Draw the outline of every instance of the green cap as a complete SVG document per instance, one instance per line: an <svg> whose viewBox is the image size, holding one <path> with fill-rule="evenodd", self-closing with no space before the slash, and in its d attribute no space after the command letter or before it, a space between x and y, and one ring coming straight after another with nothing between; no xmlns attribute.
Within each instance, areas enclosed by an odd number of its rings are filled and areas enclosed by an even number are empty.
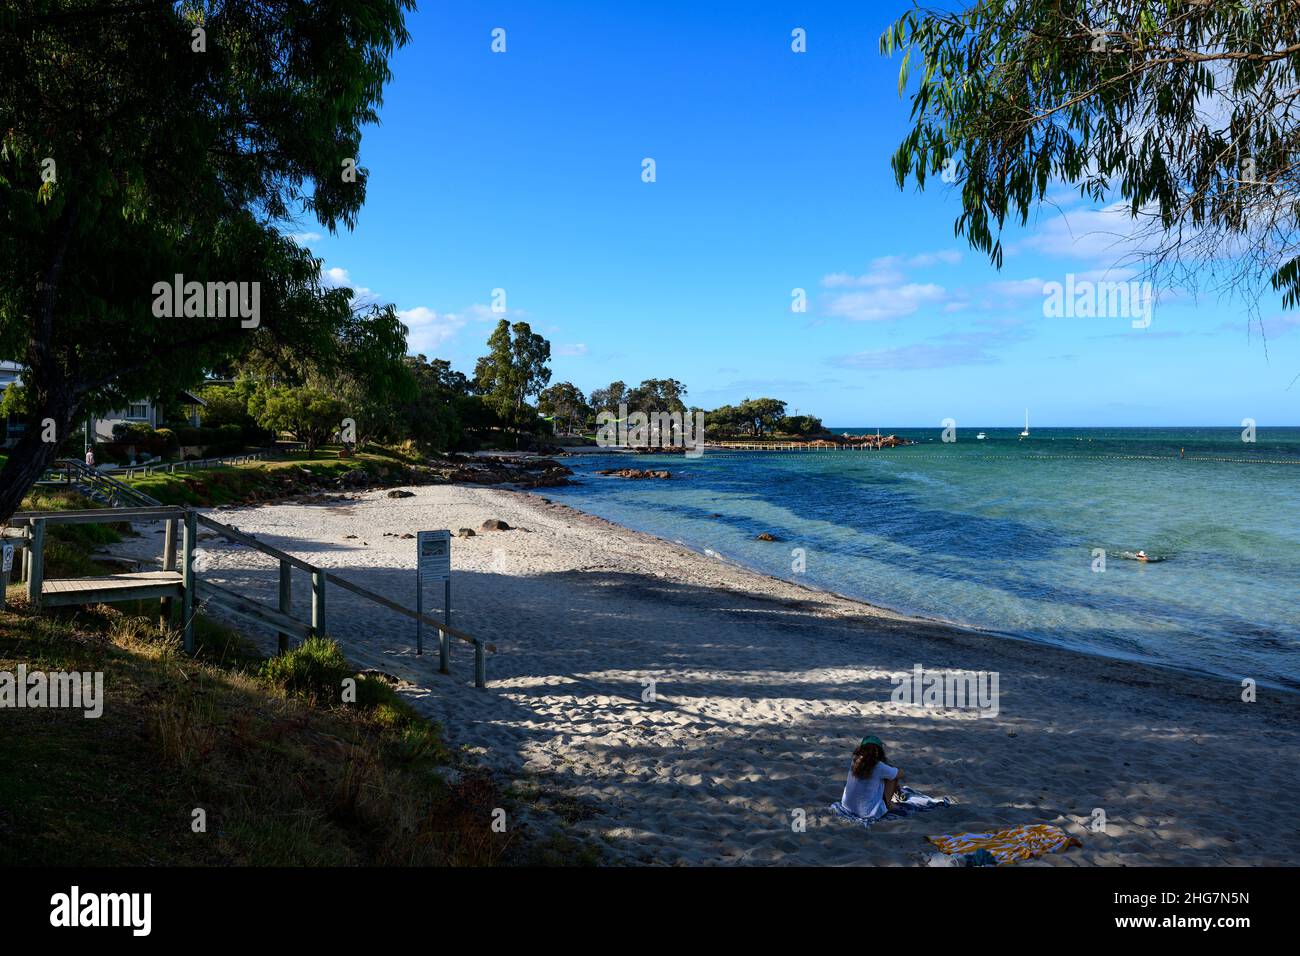
<svg viewBox="0 0 1300 956"><path fill-rule="evenodd" d="M868 736L861 739L859 746L865 746L871 744L881 747L883 749L884 746L882 741L878 737L872 736Z"/></svg>

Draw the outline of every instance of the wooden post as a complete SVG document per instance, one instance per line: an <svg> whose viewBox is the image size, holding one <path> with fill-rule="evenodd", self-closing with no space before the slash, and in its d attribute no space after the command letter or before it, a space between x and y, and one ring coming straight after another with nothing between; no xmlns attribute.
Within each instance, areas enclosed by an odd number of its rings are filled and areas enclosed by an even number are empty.
<svg viewBox="0 0 1300 956"><path fill-rule="evenodd" d="M317 568L312 571L312 627L314 636L325 637L326 629L325 572L321 569Z"/></svg>
<svg viewBox="0 0 1300 956"><path fill-rule="evenodd" d="M10 580L11 570L0 565L0 610L5 610L7 602L7 588ZM8 544L0 536L0 551ZM18 553L16 549L12 553L15 558ZM12 544L7 546L14 547Z"/></svg>
<svg viewBox="0 0 1300 956"><path fill-rule="evenodd" d="M27 562L27 596L29 604L35 608L40 608L43 582L43 550L45 534L45 524L44 519L32 519L30 528L31 534L29 541L29 554Z"/></svg>
<svg viewBox="0 0 1300 956"><path fill-rule="evenodd" d="M292 567L288 561L283 560L279 561L279 612L290 615L292 606L291 577ZM286 632L278 632L278 649L281 654L288 650L289 636Z"/></svg>
<svg viewBox="0 0 1300 956"><path fill-rule="evenodd" d="M165 523L163 566L163 571L176 571L176 555L177 519L168 519ZM160 603L161 626L166 627L171 623L171 619L175 611L174 601L170 598L163 598Z"/></svg>
<svg viewBox="0 0 1300 956"><path fill-rule="evenodd" d="M485 656L484 647L481 641L475 641L475 685L477 689L485 689Z"/></svg>
<svg viewBox="0 0 1300 956"><path fill-rule="evenodd" d="M193 565L195 548L197 537L197 513L188 509L185 513L182 540L182 585L183 591L182 608L183 645L186 653L194 653L194 628L193 624L194 604L194 588L195 574Z"/></svg>
<svg viewBox="0 0 1300 956"><path fill-rule="evenodd" d="M443 674L449 674L450 645L453 639L451 635L444 630L439 630L440 643L439 647L440 661L439 672ZM451 627L451 588L450 577L445 580L444 599L444 621L447 626Z"/></svg>

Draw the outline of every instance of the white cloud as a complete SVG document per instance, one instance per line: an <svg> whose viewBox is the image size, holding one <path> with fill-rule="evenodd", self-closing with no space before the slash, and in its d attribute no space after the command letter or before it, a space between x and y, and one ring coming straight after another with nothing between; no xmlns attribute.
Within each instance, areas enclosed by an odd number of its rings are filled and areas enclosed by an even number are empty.
<svg viewBox="0 0 1300 956"><path fill-rule="evenodd" d="M908 283L902 285L884 286L869 292L852 292L829 296L821 311L829 315L859 322L891 320L913 314L924 305L936 305L944 301L947 294L941 285Z"/></svg>
<svg viewBox="0 0 1300 956"><path fill-rule="evenodd" d="M1139 234L1150 221L1144 214L1137 219L1131 217L1129 204L1118 203L1099 209L1076 209L1064 211L1050 218L1033 234L1020 241L1018 246L1050 255L1090 259L1096 261L1113 262L1140 254L1152 247L1152 240Z"/></svg>
<svg viewBox="0 0 1300 956"><path fill-rule="evenodd" d="M347 269L339 267L331 267L321 269L320 277L322 285L328 288L347 288L352 290L351 304L355 307L379 304L381 298L371 289L354 283Z"/></svg>
<svg viewBox="0 0 1300 956"><path fill-rule="evenodd" d="M925 341L893 347L871 349L830 358L828 363L836 367L863 370L914 370L1000 364L1006 349L1029 338L1031 333L1025 323L1018 319L1006 318L979 322L967 330L933 337Z"/></svg>
<svg viewBox="0 0 1300 956"><path fill-rule="evenodd" d="M409 354L420 354L433 355L467 323L464 317L453 313L440 313L423 305L408 310L398 310L397 315L409 330L407 345Z"/></svg>
<svg viewBox="0 0 1300 956"><path fill-rule="evenodd" d="M938 305L952 298L943 286L933 283L910 281L906 275L910 270L932 268L939 265L951 265L961 260L961 254L951 249L909 256L887 256L871 260L866 272L857 275L843 272L831 273L824 276L820 283L826 289L841 290L822 297L820 310L823 314L858 322L886 321L911 315L923 306Z"/></svg>
<svg viewBox="0 0 1300 956"><path fill-rule="evenodd" d="M559 356L564 356L581 357L589 354L588 345L581 343L558 345L555 350L555 354Z"/></svg>
<svg viewBox="0 0 1300 956"><path fill-rule="evenodd" d="M320 233L309 231L291 234L289 238L296 243L303 246L309 245L310 243L319 241L324 237Z"/></svg>

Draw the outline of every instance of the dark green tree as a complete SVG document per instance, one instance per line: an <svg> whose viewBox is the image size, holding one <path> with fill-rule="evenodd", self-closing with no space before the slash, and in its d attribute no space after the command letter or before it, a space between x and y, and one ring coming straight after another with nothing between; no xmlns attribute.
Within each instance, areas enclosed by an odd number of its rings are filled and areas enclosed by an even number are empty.
<svg viewBox="0 0 1300 956"><path fill-rule="evenodd" d="M532 331L527 322L517 322L512 326L502 318L488 339L489 354L478 359L475 372L475 389L484 396L500 417L517 428L527 427L535 418L526 407L528 397L539 393L550 381L551 371L547 367L550 357L550 344L543 336Z"/></svg>
<svg viewBox="0 0 1300 956"><path fill-rule="evenodd" d="M308 4L292 0L187 0L183 3L98 0L8 0L0 14L0 292L0 355L22 362L30 425L0 474L0 519L10 516L58 447L40 440L47 422L63 440L85 410L196 385L205 372L271 343L286 343L328 366L352 315L346 291L320 288L318 259L280 234L279 227L304 214L332 230L353 225L365 198L365 170L358 166L362 126L375 120L392 50L409 39L403 20L413 0L341 0ZM260 305L256 328L235 317L158 314L154 286L178 275L186 281L259 283Z"/></svg>
<svg viewBox="0 0 1300 956"><path fill-rule="evenodd" d="M679 381L670 378L646 380L626 395L626 400L630 410L652 414L662 412L686 412L686 406L682 399L687 393L686 387Z"/></svg>
<svg viewBox="0 0 1300 956"><path fill-rule="evenodd" d="M620 404L627 400L627 387L622 380L612 382L609 386L592 390L590 397L590 404L594 412L608 411L617 415Z"/></svg>
<svg viewBox="0 0 1300 956"><path fill-rule="evenodd" d="M581 390L568 381L547 387L539 394L538 409L543 415L552 416L556 419L557 426L556 431L563 430L570 434L575 427L584 424L592 411Z"/></svg>

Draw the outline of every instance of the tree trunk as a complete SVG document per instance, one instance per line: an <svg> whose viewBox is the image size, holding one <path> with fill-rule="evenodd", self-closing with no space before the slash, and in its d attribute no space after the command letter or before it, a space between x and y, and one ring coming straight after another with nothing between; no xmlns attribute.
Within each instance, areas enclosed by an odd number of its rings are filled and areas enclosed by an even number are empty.
<svg viewBox="0 0 1300 956"><path fill-rule="evenodd" d="M59 447L70 435L71 425L77 412L74 387L69 373L70 363L58 359L55 351L59 344L55 328L55 312L62 271L78 213L75 197L64 207L59 219L50 256L38 286L38 293L27 357L30 370L24 377L24 387L35 410L28 420L28 430L10 452L7 462L0 472L0 522L6 522L20 506L23 499L56 455ZM55 442L43 441L47 419L55 424Z"/></svg>
<svg viewBox="0 0 1300 956"><path fill-rule="evenodd" d="M70 400L51 400L33 417L22 439L10 450L7 462L0 472L0 522L5 522L18 510L24 497L54 459L61 444L69 435L74 410ZM40 423L46 419L54 419L58 441L48 442L42 440L43 427Z"/></svg>

